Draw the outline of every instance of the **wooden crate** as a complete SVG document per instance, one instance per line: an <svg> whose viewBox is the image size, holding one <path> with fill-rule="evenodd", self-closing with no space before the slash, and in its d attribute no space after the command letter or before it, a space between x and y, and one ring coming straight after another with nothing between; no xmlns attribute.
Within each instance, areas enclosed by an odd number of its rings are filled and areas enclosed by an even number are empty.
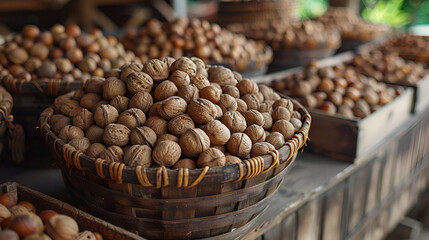
<svg viewBox="0 0 429 240"><path fill-rule="evenodd" d="M104 240L133 240L131 239L141 240L145 239L118 227L117 227L91 215L84 212L58 200L13 182L8 182L0 185L0 194L7 193L12 194L19 201L29 201L35 206L38 211L49 209L53 210L59 213L67 215L73 218L77 221L80 230L87 230L102 233Z"/></svg>

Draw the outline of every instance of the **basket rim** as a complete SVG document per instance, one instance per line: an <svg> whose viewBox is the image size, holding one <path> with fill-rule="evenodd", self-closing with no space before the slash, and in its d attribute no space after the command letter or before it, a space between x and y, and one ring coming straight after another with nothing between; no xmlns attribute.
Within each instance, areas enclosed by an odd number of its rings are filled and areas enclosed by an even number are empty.
<svg viewBox="0 0 429 240"><path fill-rule="evenodd" d="M61 162L63 157L68 166L85 172L86 171L95 174L103 179L110 180L114 180L119 184L123 183L140 184L146 187L154 187L156 181L156 187L176 185L178 187L193 187L200 182L207 184L215 184L233 181L244 180L243 175L247 176L253 172L252 168L247 166L246 163L235 164L218 167L209 168L209 167L193 169L168 169L164 167L150 168L132 167L119 163L107 163L100 159L94 159L77 150L65 143L51 131L48 121L54 112L54 107L50 106L41 113L39 120L39 127L41 132L45 137L47 142L51 147L56 155L56 160ZM276 160L275 157L277 153L278 160L277 165L282 164L287 160L289 165L294 160L294 156L297 152L305 143L307 139L311 123L311 116L307 110L297 101L287 96L281 95L282 98L286 98L292 101L302 115L303 126L299 131L280 148L271 155L270 154L259 157L263 164L263 169L267 171L275 165ZM188 179L191 184L186 184L182 185L183 171L188 173ZM253 177L263 172L250 176ZM143 176L147 181L142 181Z"/></svg>

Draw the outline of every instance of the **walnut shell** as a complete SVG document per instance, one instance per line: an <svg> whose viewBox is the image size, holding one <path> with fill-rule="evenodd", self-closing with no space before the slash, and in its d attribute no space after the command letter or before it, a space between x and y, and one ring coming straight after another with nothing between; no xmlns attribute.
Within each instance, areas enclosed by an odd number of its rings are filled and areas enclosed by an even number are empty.
<svg viewBox="0 0 429 240"><path fill-rule="evenodd" d="M231 135L230 130L223 124L219 121L218 120L214 120L209 122L205 125L203 129L204 131L208 136L210 140L211 146L220 145L225 145L229 139Z"/></svg>
<svg viewBox="0 0 429 240"><path fill-rule="evenodd" d="M143 127L137 127L132 130L130 136L130 140L132 145L146 145L152 148L154 147L157 140L157 136L155 132L150 128L146 126L141 126Z"/></svg>
<svg viewBox="0 0 429 240"><path fill-rule="evenodd" d="M69 118L61 114L55 114L49 119L50 121L50 125L53 132L58 136L59 133L65 126L70 125L72 124L72 120Z"/></svg>
<svg viewBox="0 0 429 240"><path fill-rule="evenodd" d="M226 155L225 157L226 161L225 162L225 166L227 165L238 164L236 163L241 163L242 161L241 159L235 156L231 155Z"/></svg>
<svg viewBox="0 0 429 240"><path fill-rule="evenodd" d="M162 141L168 140L171 141L178 143L179 143L179 138L171 134L163 134L159 136L158 137L156 143L157 144Z"/></svg>
<svg viewBox="0 0 429 240"><path fill-rule="evenodd" d="M78 138L82 138L84 137L84 133L81 128L75 127L77 126L67 125L61 130L58 136L58 137L66 143L68 143L70 140Z"/></svg>
<svg viewBox="0 0 429 240"><path fill-rule="evenodd" d="M266 137L265 141L271 144L276 148L274 149L279 149L281 147L285 144L285 139L283 135L281 133L277 132L272 132Z"/></svg>
<svg viewBox="0 0 429 240"><path fill-rule="evenodd" d="M208 78L203 75L199 74L196 75L191 77L190 78L190 83L194 85L200 90L201 90L205 87L210 86L210 82Z"/></svg>
<svg viewBox="0 0 429 240"><path fill-rule="evenodd" d="M262 126L265 130L269 130L271 129L273 124L273 120L271 114L267 113L269 112L266 112L262 113L262 115L264 119L264 124Z"/></svg>
<svg viewBox="0 0 429 240"><path fill-rule="evenodd" d="M158 116L152 116L147 119L145 123L145 126L149 127L155 132L157 136L168 133L168 127L167 129L168 121Z"/></svg>
<svg viewBox="0 0 429 240"><path fill-rule="evenodd" d="M222 87L222 91L225 95L226 94L230 95L235 98L240 98L240 93L239 89L235 86L231 85L226 85Z"/></svg>
<svg viewBox="0 0 429 240"><path fill-rule="evenodd" d="M153 94L155 99L158 101L160 101L176 95L178 91L178 89L174 83L168 80L164 80L166 81L161 82L155 89Z"/></svg>
<svg viewBox="0 0 429 240"><path fill-rule="evenodd" d="M169 78L169 80L175 84L178 89L184 85L189 85L190 83L190 79L189 75L185 72L178 70L177 70L173 72L172 73Z"/></svg>
<svg viewBox="0 0 429 240"><path fill-rule="evenodd" d="M199 155L199 154L210 147L210 140L206 133L202 130L198 128L194 128L196 129L188 129L180 138L179 143L182 149L184 155L190 157L195 157Z"/></svg>
<svg viewBox="0 0 429 240"><path fill-rule="evenodd" d="M168 64L158 59L152 59L143 65L143 67L142 71L149 75L153 80L157 81L165 79L167 79L169 74L169 68Z"/></svg>
<svg viewBox="0 0 429 240"><path fill-rule="evenodd" d="M183 168L194 169L196 168L196 164L195 161L189 158L183 158L185 159L181 159L175 163L172 167L172 169L178 169Z"/></svg>
<svg viewBox="0 0 429 240"><path fill-rule="evenodd" d="M244 117L248 126L254 124L261 126L263 126L265 122L264 122L265 120L263 116L259 111L252 109L250 110L249 110L244 113Z"/></svg>
<svg viewBox="0 0 429 240"><path fill-rule="evenodd" d="M102 154L101 152L100 158L104 159L105 160L109 163L114 162L123 162L124 154L124 153L121 147L113 145L111 146L109 146Z"/></svg>
<svg viewBox="0 0 429 240"><path fill-rule="evenodd" d="M129 107L132 108L137 108L141 110L146 113L147 113L152 106L153 104L153 99L151 95L147 92L142 91L135 94L134 95L129 102Z"/></svg>
<svg viewBox="0 0 429 240"><path fill-rule="evenodd" d="M181 114L171 119L168 124L168 131L176 136L180 137L187 129L191 129L195 128L195 124L192 118L187 114Z"/></svg>
<svg viewBox="0 0 429 240"><path fill-rule="evenodd" d="M171 166L173 166L180 158L182 151L182 150L179 144L173 141L168 140L164 140L164 141L159 142L155 147L152 153L152 157L154 161L155 162L160 165Z"/></svg>
<svg viewBox="0 0 429 240"><path fill-rule="evenodd" d="M279 106L285 107L285 108L289 110L290 114L292 114L294 109L293 103L289 99L281 98L283 99L276 100L273 104L272 108L275 109Z"/></svg>
<svg viewBox="0 0 429 240"><path fill-rule="evenodd" d="M8 54L8 59L15 64L16 64L20 65L24 63L28 60L29 56L27 52L24 48L19 47L13 50L9 53Z"/></svg>
<svg viewBox="0 0 429 240"><path fill-rule="evenodd" d="M291 118L290 121L294 127L295 131L299 131L297 130L301 129L302 125L302 121L299 119L295 118Z"/></svg>
<svg viewBox="0 0 429 240"><path fill-rule="evenodd" d="M172 96L162 101L159 107L157 112L159 116L167 120L171 119L177 116L185 113L188 106L187 105L186 101L180 97L176 96Z"/></svg>
<svg viewBox="0 0 429 240"><path fill-rule="evenodd" d="M95 112L94 117L95 122L99 127L104 128L109 124L112 123L116 123L119 117L119 113L117 109L111 105L105 104L104 104L97 108Z"/></svg>
<svg viewBox="0 0 429 240"><path fill-rule="evenodd" d="M233 133L230 138L226 145L229 152L234 155L241 158L244 158L250 154L252 146L252 142L250 138L245 134L240 132L241 133Z"/></svg>
<svg viewBox="0 0 429 240"><path fill-rule="evenodd" d="M91 125L87 130L85 134L85 137L89 139L91 143L102 142L103 140L104 129L96 125Z"/></svg>
<svg viewBox="0 0 429 240"><path fill-rule="evenodd" d="M139 63L129 63L131 64L127 64L121 67L120 79L125 82L126 82L129 75L134 72L141 72L143 67L143 65Z"/></svg>
<svg viewBox="0 0 429 240"><path fill-rule="evenodd" d="M103 91L103 84L105 80L104 78L96 77L91 77L87 82L86 80L84 87L87 93L95 93L99 95L101 95Z"/></svg>
<svg viewBox="0 0 429 240"><path fill-rule="evenodd" d="M142 166L143 168L147 168L151 166L152 164L152 150L149 146L145 145L133 145L125 152L124 159L124 163L129 166L133 167L138 166Z"/></svg>
<svg viewBox="0 0 429 240"><path fill-rule="evenodd" d="M262 156L266 155L275 150L275 147L269 143L267 142L256 142L258 143L254 143L254 144L252 147L251 154L250 152L251 156L252 157Z"/></svg>
<svg viewBox="0 0 429 240"><path fill-rule="evenodd" d="M90 145L90 147L86 150L85 154L96 159L100 157L104 152L106 149L106 148L103 144L99 143L94 143Z"/></svg>
<svg viewBox="0 0 429 240"><path fill-rule="evenodd" d="M237 80L235 78L233 72L229 69L222 66L213 66L208 69L209 77L210 82L214 82L218 84L222 87L227 85L231 85L235 86L237 84Z"/></svg>
<svg viewBox="0 0 429 240"><path fill-rule="evenodd" d="M197 162L197 166L201 168L206 167L204 166L215 167L224 166L226 161L226 159L224 153L219 150L215 148L208 148L208 149L202 152L199 156Z"/></svg>
<svg viewBox="0 0 429 240"><path fill-rule="evenodd" d="M289 121L285 120L278 120L273 124L272 131L281 133L284 137L286 141L292 138L295 132L294 126Z"/></svg>
<svg viewBox="0 0 429 240"><path fill-rule="evenodd" d="M101 100L101 98L98 94L92 93L88 93L84 95L80 98L80 106L81 106L88 109L92 109L95 104Z"/></svg>
<svg viewBox="0 0 429 240"><path fill-rule="evenodd" d="M177 70L180 70L186 73L191 77L196 75L197 71L197 67L195 63L189 58L185 57L182 57L173 62L170 68L170 71L173 72Z"/></svg>
<svg viewBox="0 0 429 240"><path fill-rule="evenodd" d="M118 79L114 77L109 77L111 78L106 79L103 84L103 98L107 100L110 100L116 96L121 95L125 95L127 89L125 83L119 79Z"/></svg>
<svg viewBox="0 0 429 240"><path fill-rule="evenodd" d="M69 99L65 99L61 96L59 97L57 97L54 101L54 105L57 111L58 113L58 111L63 114L70 117L70 112L71 112L80 106L78 101Z"/></svg>
<svg viewBox="0 0 429 240"><path fill-rule="evenodd" d="M241 98L245 103L246 101L247 106L249 110L252 109L259 110L260 105L260 101L258 97L254 94L247 94L241 97Z"/></svg>
<svg viewBox="0 0 429 240"><path fill-rule="evenodd" d="M235 98L227 94L221 94L220 99L218 103L223 112L224 113L228 111L236 111L238 106Z"/></svg>
<svg viewBox="0 0 429 240"><path fill-rule="evenodd" d="M104 142L109 146L114 145L120 146L121 147L127 145L129 142L129 136L131 132L130 129L125 126L121 124L118 124L112 123L107 125L104 132L103 137Z"/></svg>
<svg viewBox="0 0 429 240"><path fill-rule="evenodd" d="M89 148L91 144L88 138L83 137L81 138L76 138L69 141L69 144L75 148L76 150L80 150L80 151L84 152Z"/></svg>
<svg viewBox="0 0 429 240"><path fill-rule="evenodd" d="M198 98L198 99L190 101L187 111L188 113L197 124L205 124L215 119L217 115L217 110L214 104L210 101L206 99L202 98Z"/></svg>
<svg viewBox="0 0 429 240"><path fill-rule="evenodd" d="M127 88L130 93L134 94L141 91L149 92L152 90L153 84L153 79L147 74L143 72L134 72L130 74L129 74L127 78Z"/></svg>
<svg viewBox="0 0 429 240"><path fill-rule="evenodd" d="M237 111L243 114L248 110L248 108L246 102L245 103L242 99L236 98L237 106Z"/></svg>
<svg viewBox="0 0 429 240"><path fill-rule="evenodd" d="M222 91L220 89L210 85L210 86L205 87L200 90L199 94L201 98L204 98L211 101L211 102L215 104L219 102L221 95Z"/></svg>
<svg viewBox="0 0 429 240"><path fill-rule="evenodd" d="M126 110L120 114L118 119L118 123L123 125L132 130L136 127L142 126L145 122L146 121L146 117L143 111L137 108L131 108L127 110Z"/></svg>
<svg viewBox="0 0 429 240"><path fill-rule="evenodd" d="M225 113L222 118L221 121L231 132L232 133L240 132L244 132L247 127L246 121L242 114L237 111L229 111Z"/></svg>
<svg viewBox="0 0 429 240"><path fill-rule="evenodd" d="M259 89L257 85L250 79L242 79L242 80L238 82L236 86L239 90L241 96L243 96L247 94L258 93L259 91Z"/></svg>
<svg viewBox="0 0 429 240"><path fill-rule="evenodd" d="M195 85L191 84L189 85L184 85L179 88L177 95L178 96L182 98L188 103L193 99L195 100L199 98L199 91L197 87Z"/></svg>
<svg viewBox="0 0 429 240"><path fill-rule="evenodd" d="M244 133L252 140L252 144L256 143L257 142L261 142L265 141L265 133L264 129L260 126L255 124L248 126Z"/></svg>
<svg viewBox="0 0 429 240"><path fill-rule="evenodd" d="M266 112L270 114L272 113L273 109L273 105L274 101L273 101L267 100L269 101L266 101L260 105L259 111L262 113Z"/></svg>
<svg viewBox="0 0 429 240"><path fill-rule="evenodd" d="M111 99L111 100L109 103L109 104L117 109L119 113L121 113L126 110L128 109L130 100L128 97L119 95Z"/></svg>
<svg viewBox="0 0 429 240"><path fill-rule="evenodd" d="M282 106L278 106L273 110L272 115L273 121L284 120L285 120L289 121L291 116L289 115L291 115L290 111L286 108Z"/></svg>
<svg viewBox="0 0 429 240"><path fill-rule="evenodd" d="M82 108L73 118L73 125L78 127L85 131L94 123L93 113L88 110L84 108Z"/></svg>

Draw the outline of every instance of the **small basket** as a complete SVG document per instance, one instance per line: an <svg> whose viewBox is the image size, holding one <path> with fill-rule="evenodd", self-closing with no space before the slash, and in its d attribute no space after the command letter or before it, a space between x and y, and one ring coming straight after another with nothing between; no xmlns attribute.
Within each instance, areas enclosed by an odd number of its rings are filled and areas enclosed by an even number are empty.
<svg viewBox="0 0 429 240"><path fill-rule="evenodd" d="M116 225L132 231L137 231L141 236L152 239L182 239L212 237L212 239L235 239L260 224L262 220L257 217L268 205L282 181L288 167L295 159L298 149L303 146L307 139L311 122L311 118L307 111L296 100L291 100L302 115L303 127L284 146L268 155L249 159L237 164L212 168L207 167L193 170L185 169L168 170L164 167L154 168L128 167L121 163L106 164L104 160L91 158L76 150L61 140L51 131L48 120L54 113L53 107L47 109L42 113L40 118L41 130L56 157L57 163L62 170L63 178L66 185L72 194L81 200L96 215Z"/></svg>
<svg viewBox="0 0 429 240"><path fill-rule="evenodd" d="M43 140L36 128L39 116L41 112L52 104L56 96L81 88L83 82L65 82L57 79L53 79L46 81L42 81L38 80L30 82L14 78L10 75L6 75L0 78L2 85L12 94L15 103L13 109L14 121L22 126L25 139L20 143L21 149L16 154L12 154L11 160L13 163L22 165L28 167L52 167L54 162L49 149L43 142Z"/></svg>

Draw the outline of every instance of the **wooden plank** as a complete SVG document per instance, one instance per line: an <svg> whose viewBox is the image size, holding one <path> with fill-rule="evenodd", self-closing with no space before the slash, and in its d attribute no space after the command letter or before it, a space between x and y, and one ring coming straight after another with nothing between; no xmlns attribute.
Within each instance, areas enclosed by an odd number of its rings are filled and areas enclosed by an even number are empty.
<svg viewBox="0 0 429 240"><path fill-rule="evenodd" d="M283 239L282 232L282 225L280 224L278 224L269 231L265 233L262 237L262 240L279 240Z"/></svg>
<svg viewBox="0 0 429 240"><path fill-rule="evenodd" d="M297 231L297 215L296 213L292 213L285 217L285 219L280 223L281 229L281 239L284 240L294 240L296 239Z"/></svg>
<svg viewBox="0 0 429 240"><path fill-rule="evenodd" d="M321 226L322 201L316 199L311 201L302 207L298 212L297 238L297 240L315 240L320 238Z"/></svg>
<svg viewBox="0 0 429 240"><path fill-rule="evenodd" d="M384 162L383 160L384 152L380 151L371 161L373 162L371 171L369 188L366 202L366 206L365 213L369 213L371 210L375 208L378 203L380 199L380 194L382 170L382 165Z"/></svg>
<svg viewBox="0 0 429 240"><path fill-rule="evenodd" d="M331 240L340 240L342 236L342 231L341 227L343 214L345 184L341 182L341 184L328 192L323 201L323 211L324 213L322 217L323 228L322 239Z"/></svg>
<svg viewBox="0 0 429 240"><path fill-rule="evenodd" d="M367 166L361 168L358 172L351 176L348 182L348 187L349 191L348 192L349 196L348 197L349 205L348 228L348 232L352 232L355 228L361 221L365 214L365 208L367 196L369 171L368 166L370 165L365 165Z"/></svg>

